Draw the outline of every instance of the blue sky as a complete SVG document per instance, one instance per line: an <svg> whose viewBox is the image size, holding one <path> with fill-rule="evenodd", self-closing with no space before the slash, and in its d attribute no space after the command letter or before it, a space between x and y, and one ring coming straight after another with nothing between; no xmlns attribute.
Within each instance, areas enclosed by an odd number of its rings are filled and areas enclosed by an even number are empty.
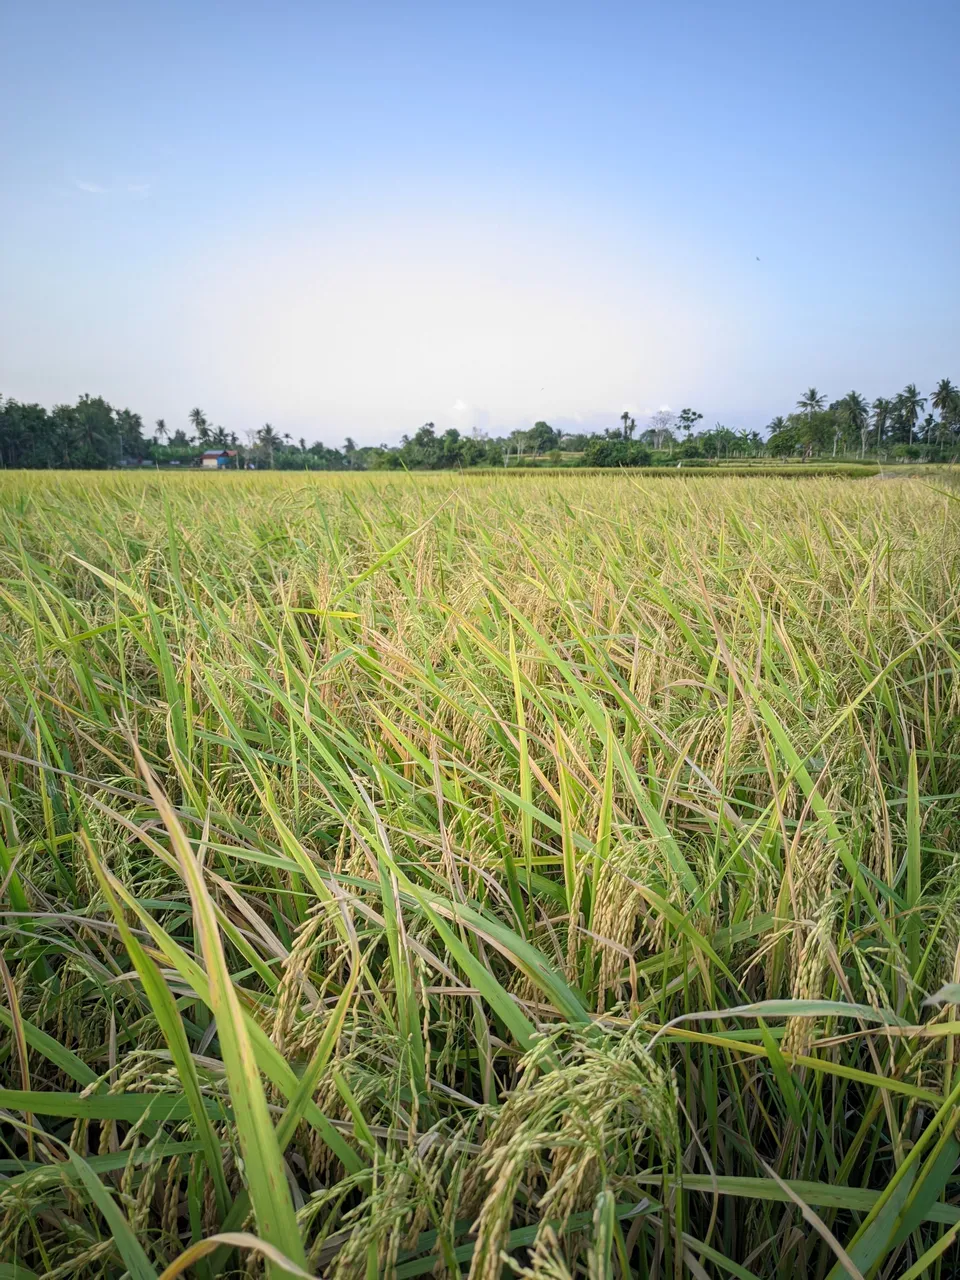
<svg viewBox="0 0 960 1280"><path fill-rule="evenodd" d="M940 377L960 378L960 6L953 0L774 3L362 3L207 2L144 4L33 0L6 7L2 22L0 238L0 393L51 404L87 391L179 425L194 404L238 434L265 422L308 440L394 441L424 421L497 432L537 420L594 429L658 407L691 405L731 427L757 427L789 408L810 382L834 397L856 387L872 399L914 381L927 393Z"/></svg>

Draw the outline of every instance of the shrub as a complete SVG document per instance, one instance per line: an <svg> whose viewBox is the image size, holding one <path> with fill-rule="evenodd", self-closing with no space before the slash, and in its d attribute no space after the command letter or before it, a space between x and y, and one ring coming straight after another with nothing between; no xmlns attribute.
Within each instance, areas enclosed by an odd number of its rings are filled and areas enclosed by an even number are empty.
<svg viewBox="0 0 960 1280"><path fill-rule="evenodd" d="M639 442L620 439L600 438L591 442L584 451L581 461L581 466L598 467L632 467L649 466L651 462L651 451Z"/></svg>

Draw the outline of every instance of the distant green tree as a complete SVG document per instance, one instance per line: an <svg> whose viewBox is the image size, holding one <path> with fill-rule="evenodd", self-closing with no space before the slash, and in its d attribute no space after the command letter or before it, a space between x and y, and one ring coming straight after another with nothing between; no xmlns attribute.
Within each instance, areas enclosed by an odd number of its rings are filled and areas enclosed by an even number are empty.
<svg viewBox="0 0 960 1280"><path fill-rule="evenodd" d="M826 402L826 396L818 392L816 387L811 386L797 402L797 408L806 413L812 414L823 409Z"/></svg>
<svg viewBox="0 0 960 1280"><path fill-rule="evenodd" d="M544 421L537 421L527 433L528 442L533 452L538 455L546 452L556 447L559 442L558 433Z"/></svg>
<svg viewBox="0 0 960 1280"><path fill-rule="evenodd" d="M703 434L703 447L705 455L718 458L729 457L738 440L736 433L721 423L717 422L712 430Z"/></svg>
<svg viewBox="0 0 960 1280"><path fill-rule="evenodd" d="M310 469L327 470L342 470L344 466L344 458L339 450L326 447L322 442L316 442L308 447L308 465ZM397 452L392 456L398 456Z"/></svg>
<svg viewBox="0 0 960 1280"><path fill-rule="evenodd" d="M939 415L938 443L942 443L958 430L960 423L960 391L948 377L940 380L930 397L931 403Z"/></svg>
<svg viewBox="0 0 960 1280"><path fill-rule="evenodd" d="M860 456L863 457L866 449L870 430L870 414L869 407L864 397L856 391L851 391L839 403L837 411L839 424L843 430L841 432L858 441L860 446Z"/></svg>
<svg viewBox="0 0 960 1280"><path fill-rule="evenodd" d="M190 421L194 428L197 440L200 445L205 446L209 443L210 437L210 433L208 420L204 412L200 408L196 407L190 411L189 416Z"/></svg>
<svg viewBox="0 0 960 1280"><path fill-rule="evenodd" d="M879 451L885 442L889 428L893 410L892 402L888 399L883 397L878 397L871 406L872 416L872 433L877 451Z"/></svg>
<svg viewBox="0 0 960 1280"><path fill-rule="evenodd" d="M587 446L593 438L589 433L564 433L561 438L560 443L560 448L565 452L582 452Z"/></svg>
<svg viewBox="0 0 960 1280"><path fill-rule="evenodd" d="M679 445L675 452L674 456L680 460L689 460L700 459L704 456L703 435L697 435L689 437Z"/></svg>
<svg viewBox="0 0 960 1280"><path fill-rule="evenodd" d="M698 422L703 419L703 414L696 411L691 408L684 408L677 417L677 424L679 429L683 431L688 438Z"/></svg>
<svg viewBox="0 0 960 1280"><path fill-rule="evenodd" d="M143 423L140 415L128 409L124 409L116 412L116 422L123 453L126 457L137 458L142 457L146 451L146 442L143 435Z"/></svg>
<svg viewBox="0 0 960 1280"><path fill-rule="evenodd" d="M581 460L581 465L591 467L607 468L622 467L630 468L650 465L651 458L650 451L638 441L600 437L595 439L586 447Z"/></svg>
<svg viewBox="0 0 960 1280"><path fill-rule="evenodd" d="M282 443L281 437L268 421L258 431L256 437L259 448L267 459L269 467L273 470L275 463L275 455Z"/></svg>
<svg viewBox="0 0 960 1280"><path fill-rule="evenodd" d="M51 415L40 404L25 404L13 399L0 402L0 458L4 467L56 467L67 465L58 454L55 430Z"/></svg>
<svg viewBox="0 0 960 1280"><path fill-rule="evenodd" d="M821 409L790 415L787 421L796 426L799 445L805 459L820 454L834 446L841 426L838 411L829 409Z"/></svg>
<svg viewBox="0 0 960 1280"><path fill-rule="evenodd" d="M894 400L894 411L901 428L901 433L905 433L907 437L907 444L912 445L916 425L920 415L926 403L926 398L920 395L915 384L910 383Z"/></svg>
<svg viewBox="0 0 960 1280"><path fill-rule="evenodd" d="M784 458L795 454L803 447L797 421L793 415L786 419L782 415L774 418L769 425L769 436L767 442L767 449L770 454Z"/></svg>

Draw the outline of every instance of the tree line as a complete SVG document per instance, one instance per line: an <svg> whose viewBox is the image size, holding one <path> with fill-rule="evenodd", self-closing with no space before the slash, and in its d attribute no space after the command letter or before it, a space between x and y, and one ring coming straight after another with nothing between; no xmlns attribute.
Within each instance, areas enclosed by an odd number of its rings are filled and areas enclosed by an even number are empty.
<svg viewBox="0 0 960 1280"><path fill-rule="evenodd" d="M803 393L789 414L777 416L768 424L766 438L757 431L734 430L718 422L712 428L698 429L704 415L689 407L676 414L664 409L650 415L646 429L637 434L636 420L625 410L618 425L598 436L580 438L584 465L601 466L643 465L666 456L677 461L705 459L819 457L946 458L960 451L960 390L946 377L925 397L912 382L892 397L879 397L871 404L856 390L827 404L827 396L813 386Z"/></svg>
<svg viewBox="0 0 960 1280"><path fill-rule="evenodd" d="M960 451L960 390L946 377L925 397L913 383L894 396L868 401L856 390L831 402L813 386L803 393L790 413L772 419L766 438L757 431L735 430L720 423L701 429L703 414L686 407L678 415L664 408L652 414L640 432L633 416L624 410L618 423L600 434L561 432L543 421L500 437L440 429L430 421L396 445L358 446L349 436L339 448L293 439L267 423L243 436L212 423L201 408L191 410L185 425L171 429L161 417L148 432L140 415L127 408L117 409L101 397L82 395L74 405L43 406L0 397L0 465L9 468L103 468L141 465L198 466L203 450L233 450L235 466L291 470L436 470L554 463L598 467L641 466L668 459L676 462L751 457L817 457L946 458Z"/></svg>
<svg viewBox="0 0 960 1280"><path fill-rule="evenodd" d="M905 457L921 457L955 450L960 442L960 392L950 379L943 378L928 396L923 396L913 382L893 397L878 397L870 405L862 394L853 391L827 405L827 396L812 387L799 399L792 414L775 418L769 425L768 451L774 454L816 454L854 452L862 458L869 453Z"/></svg>

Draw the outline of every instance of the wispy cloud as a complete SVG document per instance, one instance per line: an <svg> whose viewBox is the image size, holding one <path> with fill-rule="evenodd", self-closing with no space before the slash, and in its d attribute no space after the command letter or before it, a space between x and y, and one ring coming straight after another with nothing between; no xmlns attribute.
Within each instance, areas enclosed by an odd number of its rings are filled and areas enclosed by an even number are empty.
<svg viewBox="0 0 960 1280"><path fill-rule="evenodd" d="M149 181L138 180L134 181L126 180L118 181L108 186L97 182L75 179L74 187L83 193L97 195L116 195L144 199L150 194L153 184Z"/></svg>

